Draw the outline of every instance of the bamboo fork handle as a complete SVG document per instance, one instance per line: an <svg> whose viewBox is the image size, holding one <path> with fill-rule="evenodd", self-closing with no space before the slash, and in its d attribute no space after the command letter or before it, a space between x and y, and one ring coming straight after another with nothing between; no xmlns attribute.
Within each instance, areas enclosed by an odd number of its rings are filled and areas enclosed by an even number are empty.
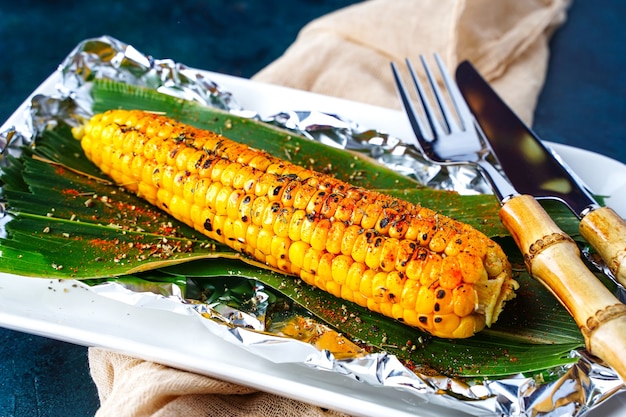
<svg viewBox="0 0 626 417"><path fill-rule="evenodd" d="M505 203L500 211L500 216L503 223L510 232L524 256L527 268L531 275L543 283L569 311L583 333L588 351L602 360L616 371L622 379L626 382L626 305L622 304L590 271L581 260L579 251L574 241L559 228L535 199L527 195L513 197Z"/></svg>
<svg viewBox="0 0 626 417"><path fill-rule="evenodd" d="M617 279L622 285L626 286L626 222L613 210L607 207L603 207L592 211L583 217L580 223L580 233L597 251Z"/></svg>

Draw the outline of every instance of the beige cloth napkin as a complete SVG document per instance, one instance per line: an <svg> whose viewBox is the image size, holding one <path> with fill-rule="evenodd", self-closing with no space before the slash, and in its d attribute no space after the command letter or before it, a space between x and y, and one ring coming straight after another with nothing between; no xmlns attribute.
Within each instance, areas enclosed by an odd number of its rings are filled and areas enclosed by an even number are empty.
<svg viewBox="0 0 626 417"><path fill-rule="evenodd" d="M389 69L389 61L402 62L406 56L416 62L420 54L429 56L436 52L442 56L448 68L453 69L462 60L469 59L525 121L531 122L536 100L544 81L548 58L548 40L553 30L564 21L569 0L369 0L324 16L308 24L285 54L254 77L256 81L267 82L392 108L400 107ZM338 416L342 414L238 385L170 368L98 348L91 348L89 354L92 376L97 386L101 402L97 417L186 416Z"/></svg>
<svg viewBox="0 0 626 417"><path fill-rule="evenodd" d="M372 0L343 9L314 21L305 27L285 54L253 77L257 81L288 86L391 108L401 108L389 67L391 61L402 63L406 57L417 63L420 54L430 57L435 53L440 54L451 71L463 60L469 59L502 96L525 121L530 122L539 92L544 82L548 58L548 41L553 29L564 21L569 0Z"/></svg>

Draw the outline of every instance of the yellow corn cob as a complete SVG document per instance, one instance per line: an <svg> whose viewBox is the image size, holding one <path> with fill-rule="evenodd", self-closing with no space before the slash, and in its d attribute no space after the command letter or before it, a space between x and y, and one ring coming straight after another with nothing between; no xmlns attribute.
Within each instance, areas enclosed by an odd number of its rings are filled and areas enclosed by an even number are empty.
<svg viewBox="0 0 626 417"><path fill-rule="evenodd" d="M329 176L294 165L211 132L200 130L155 114L138 111L115 110L96 115L84 126L73 131L88 157L116 182L208 236L287 274L298 276L306 282L332 294L441 337L460 338L470 336L496 321L505 301L513 297L518 284L511 278L511 267L501 248L477 230L426 208L347 184Z"/></svg>

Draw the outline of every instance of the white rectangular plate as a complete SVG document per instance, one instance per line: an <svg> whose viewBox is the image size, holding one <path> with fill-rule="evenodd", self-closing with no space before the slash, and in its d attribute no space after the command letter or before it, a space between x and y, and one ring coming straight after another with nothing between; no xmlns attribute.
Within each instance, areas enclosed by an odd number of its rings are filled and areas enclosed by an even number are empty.
<svg viewBox="0 0 626 417"><path fill-rule="evenodd" d="M367 385L334 373L315 370L301 365L273 363L207 332L197 321L175 313L132 306L95 294L70 281L25 278L8 274L0 274L0 326L88 346L100 346L175 367L237 383L355 415L368 416L392 415L396 416L451 417L468 415L457 410L438 406L397 389ZM379 129L399 138L408 138L412 133L402 112L291 89L253 82L249 80L216 73L207 72L207 76L233 95L244 108L256 111L264 117L286 110L317 110L338 115L367 127ZM596 193L610 196L609 203L622 215L626 215L626 166L607 157L562 145L550 144ZM618 417L626 405L625 395L615 396L588 416ZM32 94L51 92L58 76L54 74ZM13 124L10 118L1 130ZM26 103L15 112L24 111Z"/></svg>

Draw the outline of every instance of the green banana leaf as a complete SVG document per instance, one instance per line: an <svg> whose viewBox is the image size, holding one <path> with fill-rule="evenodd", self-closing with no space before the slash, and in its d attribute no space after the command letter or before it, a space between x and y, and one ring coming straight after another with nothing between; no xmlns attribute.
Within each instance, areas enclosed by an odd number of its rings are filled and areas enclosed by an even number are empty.
<svg viewBox="0 0 626 417"><path fill-rule="evenodd" d="M535 373L574 362L570 355L573 349L581 347L582 339L576 326L567 314L535 280L527 279L528 291L532 293L514 300L496 326L468 339L456 340L435 338L357 305L338 299L282 274L226 259L212 261L210 271L204 264L196 262L165 268L160 271L189 279L197 278L205 282L210 277L242 277L261 282L304 307L319 319L337 329L353 341L360 342L370 349L389 352L397 356L408 366L423 372L435 370L443 375L469 377L503 376L521 373ZM543 307L537 313L537 303Z"/></svg>
<svg viewBox="0 0 626 417"><path fill-rule="evenodd" d="M14 158L2 174L3 193L11 219L6 225L7 237L0 239L0 270L25 276L92 279L137 275L151 279L159 272L202 281L217 277L239 277L260 281L304 307L318 318L371 349L390 351L411 367L432 369L450 376L483 377L547 371L574 361L568 353L584 344L577 328L567 313L542 286L528 276L518 251L498 217L498 204L493 196L466 196L425 188L361 155L327 147L282 129L144 89L107 81L94 83L94 112L116 107L161 111L184 122L221 132L231 138L310 167L362 186L383 191L426 206L471 224L502 244L516 270L516 277L522 286L517 298L509 303L497 325L472 338L459 341L438 339L304 285L300 281L264 268L255 261L207 239L194 230L112 184L87 160L66 125L46 132L19 158ZM577 234L577 220L564 209L555 205L548 209L562 228L572 235Z"/></svg>

